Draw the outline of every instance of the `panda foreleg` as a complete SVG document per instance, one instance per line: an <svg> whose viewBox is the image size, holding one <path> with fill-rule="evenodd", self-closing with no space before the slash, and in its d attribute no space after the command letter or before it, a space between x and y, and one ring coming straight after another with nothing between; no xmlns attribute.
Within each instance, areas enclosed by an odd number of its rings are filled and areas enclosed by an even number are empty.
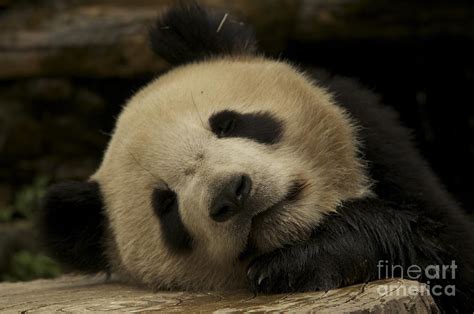
<svg viewBox="0 0 474 314"><path fill-rule="evenodd" d="M250 264L247 271L250 287L254 292L273 293L281 292L327 290L353 284L399 275L386 269L392 265L399 265L403 269L411 265L417 265L422 268L429 264L441 264L446 250L435 239L440 225L420 218L413 210L404 209L377 199L367 199L347 202L340 207L337 213L326 216L314 230L310 239L304 242L282 248L255 258Z"/></svg>

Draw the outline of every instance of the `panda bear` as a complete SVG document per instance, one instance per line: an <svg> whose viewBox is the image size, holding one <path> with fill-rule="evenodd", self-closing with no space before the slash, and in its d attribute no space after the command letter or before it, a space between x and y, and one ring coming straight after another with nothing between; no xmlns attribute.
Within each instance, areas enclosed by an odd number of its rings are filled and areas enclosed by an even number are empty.
<svg viewBox="0 0 474 314"><path fill-rule="evenodd" d="M194 3L181 3L160 16L150 33L153 50L173 67L135 94L122 109L99 169L87 181L59 183L48 190L38 216L40 233L51 255L69 268L84 272L109 271L128 281L143 284L152 289L202 291L246 288L258 293L326 290L392 276L401 276L400 271L415 265L422 268L455 264L444 278L432 278L422 274L418 279L433 286L455 285L455 295L433 295L443 311L473 311L473 224L446 191L414 147L408 130L401 126L395 113L382 105L377 97L354 81L311 68L301 69L285 61L267 58L257 52L256 42L251 28L224 15L209 12ZM401 266L397 270L380 272L380 264Z"/></svg>

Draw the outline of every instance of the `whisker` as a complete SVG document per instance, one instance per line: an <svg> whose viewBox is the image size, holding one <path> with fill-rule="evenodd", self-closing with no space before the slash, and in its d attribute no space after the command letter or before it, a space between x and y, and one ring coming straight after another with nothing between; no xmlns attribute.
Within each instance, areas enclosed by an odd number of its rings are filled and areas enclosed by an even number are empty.
<svg viewBox="0 0 474 314"><path fill-rule="evenodd" d="M141 164L136 156L131 152L126 145L119 141L118 142L133 159L136 164L145 172L149 174L155 181L161 181L160 179L155 176L152 172Z"/></svg>
<svg viewBox="0 0 474 314"><path fill-rule="evenodd" d="M99 133L108 137L112 137L112 132L107 132L103 130L99 130Z"/></svg>
<svg viewBox="0 0 474 314"><path fill-rule="evenodd" d="M226 12L222 19L216 31L216 33L219 33L228 16L228 12L227 14Z"/></svg>

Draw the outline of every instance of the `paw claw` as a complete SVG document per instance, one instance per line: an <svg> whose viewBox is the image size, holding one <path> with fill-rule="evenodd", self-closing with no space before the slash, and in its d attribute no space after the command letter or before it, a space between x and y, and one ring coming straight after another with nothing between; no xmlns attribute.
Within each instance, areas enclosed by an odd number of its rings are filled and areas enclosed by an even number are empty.
<svg viewBox="0 0 474 314"><path fill-rule="evenodd" d="M262 274L261 274L258 279L257 284L259 286L260 286L263 280L266 279L266 275Z"/></svg>

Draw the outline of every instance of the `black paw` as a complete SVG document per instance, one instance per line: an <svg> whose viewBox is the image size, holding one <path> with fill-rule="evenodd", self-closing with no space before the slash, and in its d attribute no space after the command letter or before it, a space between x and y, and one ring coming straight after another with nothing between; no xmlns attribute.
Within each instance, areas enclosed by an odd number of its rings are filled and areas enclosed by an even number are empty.
<svg viewBox="0 0 474 314"><path fill-rule="evenodd" d="M337 261L320 256L309 259L299 259L293 254L286 254L282 251L276 251L256 258L250 264L247 272L247 276L251 290L255 293L277 293L315 291L325 291L340 287L344 284L344 273Z"/></svg>
<svg viewBox="0 0 474 314"><path fill-rule="evenodd" d="M277 253L272 253L258 257L249 264L247 275L251 291L255 293L279 293L295 291L294 286L293 288L294 282L292 267L282 255Z"/></svg>

